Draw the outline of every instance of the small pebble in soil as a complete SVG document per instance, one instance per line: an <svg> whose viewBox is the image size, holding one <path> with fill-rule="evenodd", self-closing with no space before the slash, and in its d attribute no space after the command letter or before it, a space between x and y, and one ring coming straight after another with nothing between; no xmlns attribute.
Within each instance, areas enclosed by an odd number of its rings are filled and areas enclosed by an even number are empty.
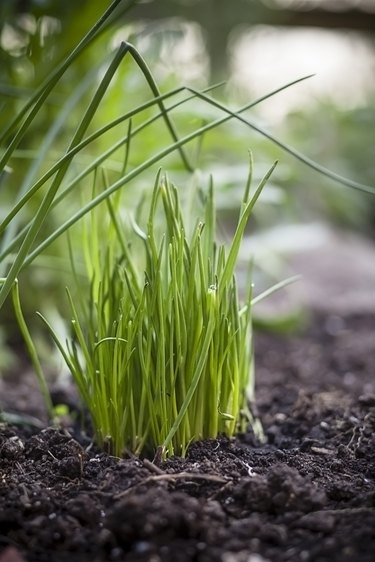
<svg viewBox="0 0 375 562"><path fill-rule="evenodd" d="M0 445L0 453L2 457L8 460L16 460L20 456L24 449L24 444L18 436L13 436L4 440Z"/></svg>
<svg viewBox="0 0 375 562"><path fill-rule="evenodd" d="M110 560L116 561L118 560L122 560L124 554L122 549L115 547L117 548L113 548L110 553Z"/></svg>
<svg viewBox="0 0 375 562"><path fill-rule="evenodd" d="M328 431L330 428L329 424L327 422L323 421L319 423L319 425L322 430L324 431Z"/></svg>
<svg viewBox="0 0 375 562"><path fill-rule="evenodd" d="M151 545L149 542L145 541L138 541L134 544L133 548L134 552L135 552L138 554L143 554L150 551L151 547Z"/></svg>

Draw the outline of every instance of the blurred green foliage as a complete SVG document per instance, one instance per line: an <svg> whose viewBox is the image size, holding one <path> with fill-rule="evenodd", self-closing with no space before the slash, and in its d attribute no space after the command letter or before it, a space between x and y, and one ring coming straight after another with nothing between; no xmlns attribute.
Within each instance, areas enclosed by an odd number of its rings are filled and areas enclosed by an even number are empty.
<svg viewBox="0 0 375 562"><path fill-rule="evenodd" d="M287 136L302 152L307 153L316 161L323 163L332 170L339 170L342 175L369 185L375 185L375 167L373 137L375 122L375 107L374 100L370 99L363 105L347 111L336 106L332 100L322 100L312 108L290 114L284 126L283 137ZM337 226L345 228L354 228L365 233L373 233L375 224L375 202L372 195L345 189L311 173L297 164L293 168L292 184L297 185L299 189L293 191L298 212L302 207L302 212L315 217L325 217Z"/></svg>
<svg viewBox="0 0 375 562"><path fill-rule="evenodd" d="M264 198L273 204L286 206L286 220L299 220L327 216L338 224L366 228L371 218L371 204L368 198L332 184L289 157L280 149L234 121L222 128L209 133L203 141L203 148L195 162L202 170L219 174L224 193L218 200L224 206L238 203L232 191L240 191L239 181L246 166L246 152L250 147L265 163L274 158L281 158L282 166L275 185ZM100 0L83 0L79 3L54 0L36 0L22 1L4 0L0 6L0 88L2 108L0 115L0 126L4 126L12 113L16 113L29 94L48 75L50 71L78 42L84 33L111 2ZM116 18L112 28L68 70L51 97L32 131L32 139L21 148L19 164L26 165L27 159L33 158L35 149L39 144L38 135L44 136L70 92L81 84L83 89L75 110L68 114L54 144L55 151L63 146L65 135L70 133L79 119L80 109L89 99L90 79L82 86L83 78L91 73L91 85L95 80L106 57L119 40L126 39L142 45L142 53L149 62L163 91L180 83L184 70L170 62L186 31L181 23L127 23L126 16ZM287 117L278 133L283 140L327 167L362 183L374 184L374 165L371 153L371 132L375 114L371 106L345 111L336 108L332 102L321 102ZM97 119L97 125L103 125L134 103L147 99L149 94L143 77L130 61L122 65L119 70L108 100ZM169 138L157 122L142 138L134 141L130 163L135 165ZM215 110L195 101L176 113L181 132L205 122ZM271 207L268 211L259 211L267 223L272 223L280 213ZM87 152L87 160L91 157L90 151L106 150L105 142L101 140ZM21 182L18 165L12 172L15 185ZM172 157L167 165L179 169L179 161ZM207 77L203 76L197 81L201 87L207 85ZM198 155L198 145L192 153ZM268 212L271 221L266 220ZM135 118L133 126L138 126Z"/></svg>

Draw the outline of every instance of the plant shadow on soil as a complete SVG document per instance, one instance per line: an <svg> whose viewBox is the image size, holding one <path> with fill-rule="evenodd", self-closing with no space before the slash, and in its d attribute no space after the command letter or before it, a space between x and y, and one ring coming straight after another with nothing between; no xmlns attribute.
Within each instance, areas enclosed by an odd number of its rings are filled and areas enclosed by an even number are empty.
<svg viewBox="0 0 375 562"><path fill-rule="evenodd" d="M342 317L317 315L305 333L297 336L284 336L266 333L256 333L257 404L268 440L266 445L257 444L250 432L231 440L224 438L192 444L186 459L172 458L157 466L148 461L135 458L117 459L88 446L80 435L50 428L34 431L2 425L0 431L0 562L47 561L80 561L223 562L310 561L371 562L375 551L375 392L374 315L361 314Z"/></svg>

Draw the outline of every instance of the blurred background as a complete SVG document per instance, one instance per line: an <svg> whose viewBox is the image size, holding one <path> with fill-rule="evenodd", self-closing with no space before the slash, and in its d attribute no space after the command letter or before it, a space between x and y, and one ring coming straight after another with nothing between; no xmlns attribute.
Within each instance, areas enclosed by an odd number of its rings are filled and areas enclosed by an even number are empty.
<svg viewBox="0 0 375 562"><path fill-rule="evenodd" d="M189 0L140 0L122 3L133 7L123 15L120 7L112 27L86 56L66 74L44 115L46 121L53 119L54 110L83 75L103 61L103 55L124 40L131 40L146 59L163 91L175 84L185 84L201 88L222 80L227 81L218 94L235 107L264 95L295 79L314 73L311 78L284 91L258 105L253 112L259 123L276 136L326 167L358 182L375 185L373 134L375 119L375 2L371 0ZM0 92L4 108L0 120L1 125L48 73L74 46L110 3L106 0L63 2L56 0L3 0L0 5ZM270 198L276 202L286 199L296 220L327 214L335 223L367 230L372 228L374 206L371 198L337 186L311 172L267 141L236 123L224 145L219 135L211 135L208 141L214 162L210 162L212 172L218 161L217 154L225 151L228 157L222 175L225 184L234 184L242 174L248 148L252 149L257 160L280 157L282 170L278 176L279 192L270 190ZM143 85L143 77L132 67L119 78L121 85L112 99L120 108L122 95L130 95ZM212 108L196 103L194 116L204 118ZM110 116L103 112L103 123Z"/></svg>
<svg viewBox="0 0 375 562"><path fill-rule="evenodd" d="M123 40L132 42L146 60L162 92L184 83L200 89L224 79L225 83L214 95L235 109L292 81L311 74L315 75L260 103L246 115L256 124L328 169L357 182L375 186L375 1L369 0L124 0L106 30L91 48L71 66L59 83L17 154L13 164L9 187L1 193L0 219L19 196L19 187L40 149L42 139L51 134L54 148L44 154L44 161L52 160L66 147L66 139L79 121L82 104L86 104L114 48ZM358 307L358 292L371 293L375 277L372 244L375 222L375 201L374 197L335 183L304 165L262 135L232 120L225 126L206 135L201 143L195 143L190 154L199 171L199 182L203 185L213 174L223 236L230 229L239 205L248 167L248 149L252 150L255 162L255 175L258 180L277 158L280 162L271 184L265 190L242 253L245 262L252 255L270 280L279 280L288 273L305 273L304 298L318 305L334 307L335 298ZM1 0L0 8L0 126L4 127L53 68L70 52L111 2L104 0L81 0L74 2L55 0ZM56 300L64 279L64 247L66 239L57 242L45 256L41 256L27 275L24 286L33 287L32 298L26 305L27 314L33 314L36 299L42 308L56 311L56 318L63 308ZM95 125L100 126L149 96L144 77L134 63L130 62L119 70ZM174 114L180 133L199 126L220 113L206 103L196 100L178 109ZM165 133L157 126L136 142L130 157L130 166L135 166L163 144ZM164 162L174 182L184 184L186 175L178 158L174 155ZM61 209L51 214L44 228L53 230L62 213L68 216L77 206L77 197ZM99 152L106 149L105 140L99 139L95 145L80 155L77 172ZM114 157L106 163L108 174L120 174L121 162ZM356 274L337 292L337 278L347 275L347 269ZM146 181L143 177L129 193L129 202ZM26 223L33 210L29 208L22 220ZM50 126L59 119L61 124L54 132ZM351 296L345 291L350 284Z"/></svg>

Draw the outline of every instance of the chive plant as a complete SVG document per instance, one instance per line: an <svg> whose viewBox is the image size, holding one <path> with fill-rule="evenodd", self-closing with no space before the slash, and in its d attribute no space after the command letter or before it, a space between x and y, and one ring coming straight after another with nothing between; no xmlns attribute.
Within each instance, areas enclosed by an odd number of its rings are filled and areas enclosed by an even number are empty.
<svg viewBox="0 0 375 562"><path fill-rule="evenodd" d="M240 304L235 275L235 267L242 237L256 200L272 171L272 167L255 191L251 194L249 175L236 230L228 250L215 242L215 210L212 183L205 195L201 218L188 233L186 215L177 190L166 178L158 175L149 206L148 218L144 227L134 222L131 230L119 221L119 215L111 199L107 199L108 230L104 236L103 226L106 220L100 209L91 217L86 239L86 264L90 274L91 297L85 299L80 293L76 300L68 293L72 317L72 339L65 347L50 327L54 338L73 376L83 401L90 412L98 443L119 456L126 448L137 454L150 453L160 447L163 457L173 454L184 455L190 442L224 433L230 436L240 429L244 429L251 419L247 404L253 389L252 365L251 314L252 289L250 284L244 303Z"/></svg>
<svg viewBox="0 0 375 562"><path fill-rule="evenodd" d="M139 454L161 445L163 454L184 453L190 441L224 432L230 435L246 423L246 390L250 396L252 387L251 306L253 302L250 288L243 305L239 305L234 272L239 247L245 227L257 198L269 174L252 195L248 181L235 235L228 251L215 245L215 215L212 185L207 194L202 218L191 231L187 226L187 218L176 189L165 179L158 178L151 198L148 219L142 228L142 221L133 222L132 233L119 217L119 193L169 154L178 153L185 170L190 173L194 167L186 150L187 144L231 119L260 133L304 163L332 179L359 190L374 193L374 188L351 181L325 169L265 131L243 114L252 107L301 80L297 80L235 110L214 99L208 89L200 91L182 87L161 94L148 66L134 46L126 41L94 71L83 77L82 84L67 97L50 130L38 145L38 151L21 181L12 183L12 168L24 168L15 164L18 150L29 144L39 114L45 110L45 104L66 72L109 25L117 8L122 6L124 13L135 0L115 0L72 52L50 74L0 133L0 172L1 192L15 195L11 203L2 204L2 221L0 225L0 309L12 293L17 317L31 355L49 411L52 407L39 362L22 314L17 280L22 271L81 220L93 221L84 247L90 280L90 298L69 296L72 318L73 339L66 347L54 337L75 379L82 398L91 414L98 441L118 455L125 446ZM170 136L169 144L160 146L151 154L134 160L138 163L132 167L124 165L120 174L113 176L104 190L85 200L83 196L89 175L108 164L109 159L136 137L149 134L149 128L159 119ZM95 129L95 120L120 66L131 59L142 74L151 94L149 99L127 111L105 125ZM204 103L216 109L219 115L180 137L172 119L173 110L197 97ZM108 148L90 159L90 164L83 166L79 159L89 146L93 150L106 134L110 137ZM63 125L73 108L82 116L72 135L66 131ZM61 153L49 162L57 136L65 143ZM72 193L80 193L70 214L63 214ZM108 218L108 246L102 248L103 226ZM81 96L92 88L92 100L82 107ZM55 223L50 232L44 227L53 214ZM116 142L110 133L121 130L121 136ZM140 252L139 243L143 246L144 261L139 259ZM149 109L157 109L151 117Z"/></svg>

